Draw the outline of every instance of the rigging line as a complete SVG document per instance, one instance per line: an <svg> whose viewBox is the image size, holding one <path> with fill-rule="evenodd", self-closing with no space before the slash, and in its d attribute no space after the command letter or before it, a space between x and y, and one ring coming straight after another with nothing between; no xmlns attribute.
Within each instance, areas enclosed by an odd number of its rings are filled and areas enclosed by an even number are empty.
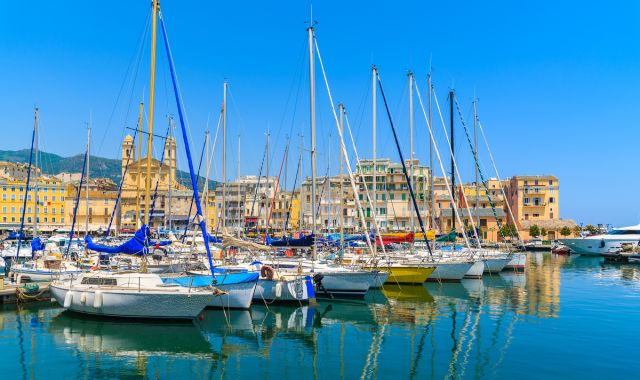
<svg viewBox="0 0 640 380"><path fill-rule="evenodd" d="M358 192L354 176L344 141L343 135L336 111L336 109L331 92L327 76L324 67L317 40L314 33L313 39L315 43L316 51L323 76L324 81L331 107L333 117L340 139L341 147L345 161L347 171L349 175L350 183L355 196ZM357 207L359 211L361 222L364 230L366 227L366 222L364 216L364 211L360 202L359 197L356 196L355 199ZM375 250L371 242L368 231L365 234L367 244L373 256L375 256ZM381 242L383 238L380 236ZM374 216L374 221L376 220ZM377 222L376 227L377 229Z"/></svg>
<svg viewBox="0 0 640 380"><path fill-rule="evenodd" d="M191 223L191 215L194 203L195 195L192 194L191 200L190 203L189 211L187 215L187 222L181 239L183 244L187 235L188 228ZM198 182L200 179L200 173L204 155L206 148L206 146L203 142L203 147L202 149L198 166L197 176ZM198 190L197 185L197 181L196 184L196 188L192 191L197 192ZM195 221L195 217L194 215L194 219Z"/></svg>
<svg viewBox="0 0 640 380"><path fill-rule="evenodd" d="M162 175L162 169L164 164L165 156L167 149L163 149L159 162L158 177L156 181L154 192L152 199L149 216L149 220L152 220L155 209L155 204L157 199L159 182ZM171 129L171 125L168 125L166 135L165 141L166 141L164 146L166 146L168 141L167 142ZM171 150L170 142L168 149ZM170 182L168 186L171 186Z"/></svg>
<svg viewBox="0 0 640 380"><path fill-rule="evenodd" d="M403 168L403 172L405 176L412 200L414 208L420 227L425 238L426 243L430 256L432 255L432 251L429 243L427 239L426 240L427 235L415 196L412 184L410 179L408 173L402 152L399 143L395 128L393 123L385 94L382 86L381 79L379 73L376 73L377 80L379 89L382 96L388 118L393 134L394 139L398 152L401 163Z"/></svg>
<svg viewBox="0 0 640 380"><path fill-rule="evenodd" d="M289 217L290 216L293 202L293 198L298 179L299 172L300 166L300 160L298 160L297 168L296 169L296 173L294 181L293 188L294 190L291 191L291 197L290 197L288 210L286 215L285 226L284 224L285 231L282 233L286 235L286 230L288 225ZM286 196L286 192L285 190L285 194Z"/></svg>
<svg viewBox="0 0 640 380"><path fill-rule="evenodd" d="M355 157L357 166L359 165L360 161L359 155L357 151L355 142L350 125L348 115L345 108L345 121L351 142ZM372 199L368 188L365 179L364 173L360 170L357 170L358 174L363 185L367 201L371 209L374 209ZM382 235L378 233L378 238L382 249L384 254L386 255L386 249L383 243ZM379 227L377 219L374 212L374 218L372 218L374 222L375 226L374 227L376 231L379 231ZM368 236L368 232L366 228L366 224L363 224L363 228ZM359 196L358 192L354 192L354 196ZM359 209L362 213L365 211Z"/></svg>
<svg viewBox="0 0 640 380"><path fill-rule="evenodd" d="M96 155L100 153L109 130L121 96L130 73L133 61L136 60L134 75L129 84L131 87L131 95L125 118L125 124L130 112L131 106L131 99L133 96L133 89L138 73L142 56L142 52L145 40L148 33L149 25L151 17L151 9L149 9L145 19L146 20L140 34L138 42L135 50L131 57L117 96L102 137L98 146Z"/></svg>
<svg viewBox="0 0 640 380"><path fill-rule="evenodd" d="M70 238L66 253L67 258L69 255L71 244L73 242L73 238L76 221L78 208L80 200L81 191L85 174L86 164L87 158L89 154L88 149L85 154L83 167L81 176L79 184L77 191L73 214L71 230L70 231Z"/></svg>
<svg viewBox="0 0 640 380"><path fill-rule="evenodd" d="M36 131L35 124L32 134L31 148L30 153L29 164L27 172L27 179L25 183L25 190L23 202L22 214L20 228L19 232L17 249L16 256L16 262L18 261L24 228L24 222L27 205L28 194L31 174L31 170ZM35 123L38 123L37 119L39 115L35 115L36 120ZM33 231L34 236L36 231ZM35 200L35 194L34 197Z"/></svg>
<svg viewBox="0 0 640 380"><path fill-rule="evenodd" d="M124 171L123 172L119 185L117 196L110 218L108 226L105 232L104 237L108 237L110 232L113 221L120 201L124 183L129 166L131 157L136 143L138 129L136 129L133 136L132 145L132 149L130 149L128 153Z"/></svg>
<svg viewBox="0 0 640 380"><path fill-rule="evenodd" d="M444 168L440 153L435 140L432 126L429 121L429 119L422 100L421 94L416 81L414 81L414 86L420 107L422 111L427 127L432 145L441 169L444 181L451 200L453 199L453 193ZM453 209L455 217L459 224L459 225L463 225L459 215L458 210L455 206ZM471 249L469 241L466 234L463 232L463 237L467 248Z"/></svg>
<svg viewBox="0 0 640 380"><path fill-rule="evenodd" d="M472 215L467 198L464 192L464 188L462 179L460 175L459 170L455 156L450 143L449 137L446 130L446 125L444 121L443 117L435 91L435 88L432 88L433 93L437 110L440 117L441 122L443 129L444 134L452 161L454 161L455 173L451 173L452 177L456 175L460 183L462 189L461 194L463 198L466 210L467 210L471 224L473 228L473 233L479 248L482 249L481 244L477 232L474 219L476 219ZM455 198L452 197L452 203L455 209L460 208L455 203ZM461 228L463 234L468 234L463 227L463 224L460 224ZM457 192L457 189L454 188L453 191ZM455 101L455 95L454 98Z"/></svg>
<svg viewBox="0 0 640 380"><path fill-rule="evenodd" d="M255 203L256 203L258 196L258 192L260 187L262 176L262 172L265 161L266 153L267 155L266 149L266 145L265 148L260 166L257 184L255 190L251 208L250 216L250 220L252 220L254 216ZM258 224L257 220L256 219L256 228Z"/></svg>
<svg viewBox="0 0 640 380"><path fill-rule="evenodd" d="M482 170L480 167L476 150L474 147L469 134L465 119L463 117L461 109L457 100L454 95L454 100L459 117L463 126L466 138L474 158L475 164L481 179L484 188L487 194L487 197L497 224L500 235L504 238L506 237L503 234L502 228L502 224L498 216L495 204L490 196L490 192L488 188L487 183Z"/></svg>
<svg viewBox="0 0 640 380"><path fill-rule="evenodd" d="M491 161L498 180L500 185L501 192L504 198L504 202L507 206L511 219L515 224L515 218L509 203L508 200L507 195L502 184L502 180L499 173L485 134L482 125L478 117L478 126L486 146ZM516 236L520 242L521 239L519 231L516 227L515 229L516 233Z"/></svg>

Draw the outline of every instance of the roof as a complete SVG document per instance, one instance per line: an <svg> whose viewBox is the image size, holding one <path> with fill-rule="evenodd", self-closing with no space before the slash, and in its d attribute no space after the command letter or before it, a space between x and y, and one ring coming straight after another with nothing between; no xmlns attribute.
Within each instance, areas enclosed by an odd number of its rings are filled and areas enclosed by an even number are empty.
<svg viewBox="0 0 640 380"><path fill-rule="evenodd" d="M483 217L494 217L494 212L492 208L478 208L476 214L476 210L472 208L470 210L458 208L457 212L458 212L461 217L469 217L469 211L474 218L478 216ZM440 210L441 216L446 217L451 217L452 208L444 208ZM502 208L496 208L495 211L498 217L505 217L506 215Z"/></svg>
<svg viewBox="0 0 640 380"><path fill-rule="evenodd" d="M569 219L565 220L559 219L549 219L547 220L521 220L519 223L522 229L527 229L534 225L536 225L541 228L544 228L548 230L558 230L564 227L568 227L571 228L577 225L573 220Z"/></svg>

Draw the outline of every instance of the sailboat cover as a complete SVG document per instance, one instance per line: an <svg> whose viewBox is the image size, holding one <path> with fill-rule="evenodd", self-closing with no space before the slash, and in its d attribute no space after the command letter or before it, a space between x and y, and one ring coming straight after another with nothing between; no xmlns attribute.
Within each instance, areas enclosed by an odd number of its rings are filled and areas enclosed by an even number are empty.
<svg viewBox="0 0 640 380"><path fill-rule="evenodd" d="M95 244L89 235L85 236L86 249L103 253L114 254L121 253L142 256L148 254L148 249L145 243L150 234L150 230L147 225L143 225L134 235L131 239L118 246L110 246ZM149 246L165 246L171 244L171 241L163 241L153 242L149 241Z"/></svg>
<svg viewBox="0 0 640 380"><path fill-rule="evenodd" d="M271 246L278 247L309 247L313 245L314 241L314 234L306 235L301 234L299 238L286 237L286 236L281 239L274 239L267 235L266 238L266 244Z"/></svg>

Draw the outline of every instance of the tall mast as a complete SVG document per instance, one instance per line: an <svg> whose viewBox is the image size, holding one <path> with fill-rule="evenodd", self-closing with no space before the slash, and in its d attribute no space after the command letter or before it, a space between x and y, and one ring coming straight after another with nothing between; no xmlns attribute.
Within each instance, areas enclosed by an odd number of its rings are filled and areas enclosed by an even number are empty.
<svg viewBox="0 0 640 380"><path fill-rule="evenodd" d="M284 194L284 209L286 210L290 209L287 206L287 176L289 148L289 137L287 136L286 140L287 140L285 152L284 163L284 184L281 188ZM283 225L283 235L286 236L287 227L288 221L287 223L288 217L288 211L285 211Z"/></svg>
<svg viewBox="0 0 640 380"><path fill-rule="evenodd" d="M40 108L36 107L35 112L35 144L34 148L35 156L34 187L34 202L33 233L33 237L37 236L38 222L38 209L39 205L38 196L38 179L39 175L38 170L38 163L39 131L39 109Z"/></svg>
<svg viewBox="0 0 640 380"><path fill-rule="evenodd" d="M376 137L377 117L376 94L377 96L376 85L377 70L374 64L372 68L372 164L373 168L372 191L373 212L371 221L371 226L376 226L376 235L380 235L377 229L377 190L377 146ZM377 249L376 244L373 244L373 255L375 256Z"/></svg>
<svg viewBox="0 0 640 380"><path fill-rule="evenodd" d="M270 158L269 152L270 146L269 148L270 142L270 133L268 128L266 139L266 178L265 201L265 209L266 211L265 215L267 219L270 212L270 201L269 203L270 196L269 191L270 183L269 174L270 164L269 166ZM264 228L268 228L267 224Z"/></svg>
<svg viewBox="0 0 640 380"><path fill-rule="evenodd" d="M456 200L456 191L457 193L455 182L455 165L454 134L454 118L453 111L454 95L454 91L455 90L451 89L449 94L450 106L450 137L451 159L451 176L452 190L453 196L451 205L452 213L451 220L452 218L452 228L455 232L456 227L454 214L455 216Z"/></svg>
<svg viewBox="0 0 640 380"><path fill-rule="evenodd" d="M342 149L340 149L340 153L339 180L340 180L339 187L339 197L338 197L340 205L339 209L340 239L340 253L342 257L344 243L344 221L343 200L344 196L343 189L343 162L344 158ZM339 121L340 137L342 134L344 123L344 107L341 102L339 105L339 114L340 118Z"/></svg>
<svg viewBox="0 0 640 380"><path fill-rule="evenodd" d="M175 158L173 155L173 118L169 115L169 150L168 148L169 156L169 174L168 197L168 230L171 231L172 229L172 198L173 176L175 168Z"/></svg>
<svg viewBox="0 0 640 380"><path fill-rule="evenodd" d="M142 158L141 154L142 150L142 134L143 112L143 105L142 101L139 105L138 132L137 133L138 138L137 145L137 163L136 188L135 221L135 229L138 229L139 225L140 217L140 202L141 180L141 166Z"/></svg>
<svg viewBox="0 0 640 380"><path fill-rule="evenodd" d="M156 54L157 17L158 8L159 8L158 0L153 0L152 7L152 29L150 75L150 89L149 110L148 131L147 148L146 167L145 190L145 207L146 223L149 227L151 222L150 207L150 196L151 178L153 130L155 95L155 76Z"/></svg>
<svg viewBox="0 0 640 380"><path fill-rule="evenodd" d="M90 144L91 138L91 120L92 118L90 114L90 118L89 125L87 131L87 150L86 169L86 173L85 204L85 234L88 235L89 233L89 213L90 207L89 207L90 175L89 168L90 170L90 150L91 142Z"/></svg>
<svg viewBox="0 0 640 380"><path fill-rule="evenodd" d="M433 143L431 139L429 139L429 189L430 207L431 229L435 229L436 224L435 221L435 208L434 185L433 160L433 152L434 148ZM432 97L433 91L431 71L428 75L428 115L429 125L432 129Z"/></svg>
<svg viewBox="0 0 640 380"><path fill-rule="evenodd" d="M222 204L221 217L222 221L221 225L224 232L226 225L226 162L226 151L227 115L227 84L226 80L223 84L223 124L222 159Z"/></svg>
<svg viewBox="0 0 640 380"><path fill-rule="evenodd" d="M309 71L310 75L309 79L310 91L310 117L311 139L311 159L312 181L311 197L312 225L312 234L316 234L316 152L316 131L315 108L315 58L313 41L314 35L313 20L311 20L311 24L307 30L308 34L309 54ZM312 256L315 261L317 254L317 249L314 236L314 241L312 249Z"/></svg>
<svg viewBox="0 0 640 380"><path fill-rule="evenodd" d="M237 202L238 224L238 234L240 236L242 215L241 214L241 193L240 170L241 160L240 156L241 150L241 137L239 132L238 134L238 147L237 170Z"/></svg>
<svg viewBox="0 0 640 380"><path fill-rule="evenodd" d="M410 166L409 164L410 181L412 188L414 185L414 158L413 135L414 112L413 105L413 90L412 86L413 82L413 73L409 71L408 77L409 83L408 87L409 91L409 120L410 142ZM414 232L414 213L411 209L412 207L412 203L409 204L410 218L410 224L411 232Z"/></svg>
<svg viewBox="0 0 640 380"><path fill-rule="evenodd" d="M303 134L300 134L299 155L298 176L299 176L301 183L303 183L302 178L302 171L303 149ZM303 230L303 219L302 196L302 187L301 185L301 190L299 194L299 217L298 230L301 231Z"/></svg>
<svg viewBox="0 0 640 380"><path fill-rule="evenodd" d="M205 144L206 158L205 156L206 163L206 167L205 182L203 188L203 195L202 204L205 208L204 213L205 220L207 221L206 226L209 227L209 209L208 205L209 195L209 187L208 189L210 170L210 147L209 149L210 141L210 131L207 129L205 132Z"/></svg>
<svg viewBox="0 0 640 380"><path fill-rule="evenodd" d="M474 113L474 137L475 153L474 151L475 167L475 212L477 220L476 225L478 229L478 238L480 238L480 218L478 213L479 191L479 185L478 180L479 176L478 165L478 146L477 123L477 99L474 99L473 105Z"/></svg>

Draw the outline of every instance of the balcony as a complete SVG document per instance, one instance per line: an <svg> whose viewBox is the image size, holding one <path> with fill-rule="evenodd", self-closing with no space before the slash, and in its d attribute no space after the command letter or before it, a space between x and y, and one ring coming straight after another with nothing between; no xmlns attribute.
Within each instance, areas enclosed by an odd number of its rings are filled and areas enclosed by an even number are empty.
<svg viewBox="0 0 640 380"><path fill-rule="evenodd" d="M533 203L523 204L523 207L543 207L547 206L547 202L539 202L536 204Z"/></svg>

